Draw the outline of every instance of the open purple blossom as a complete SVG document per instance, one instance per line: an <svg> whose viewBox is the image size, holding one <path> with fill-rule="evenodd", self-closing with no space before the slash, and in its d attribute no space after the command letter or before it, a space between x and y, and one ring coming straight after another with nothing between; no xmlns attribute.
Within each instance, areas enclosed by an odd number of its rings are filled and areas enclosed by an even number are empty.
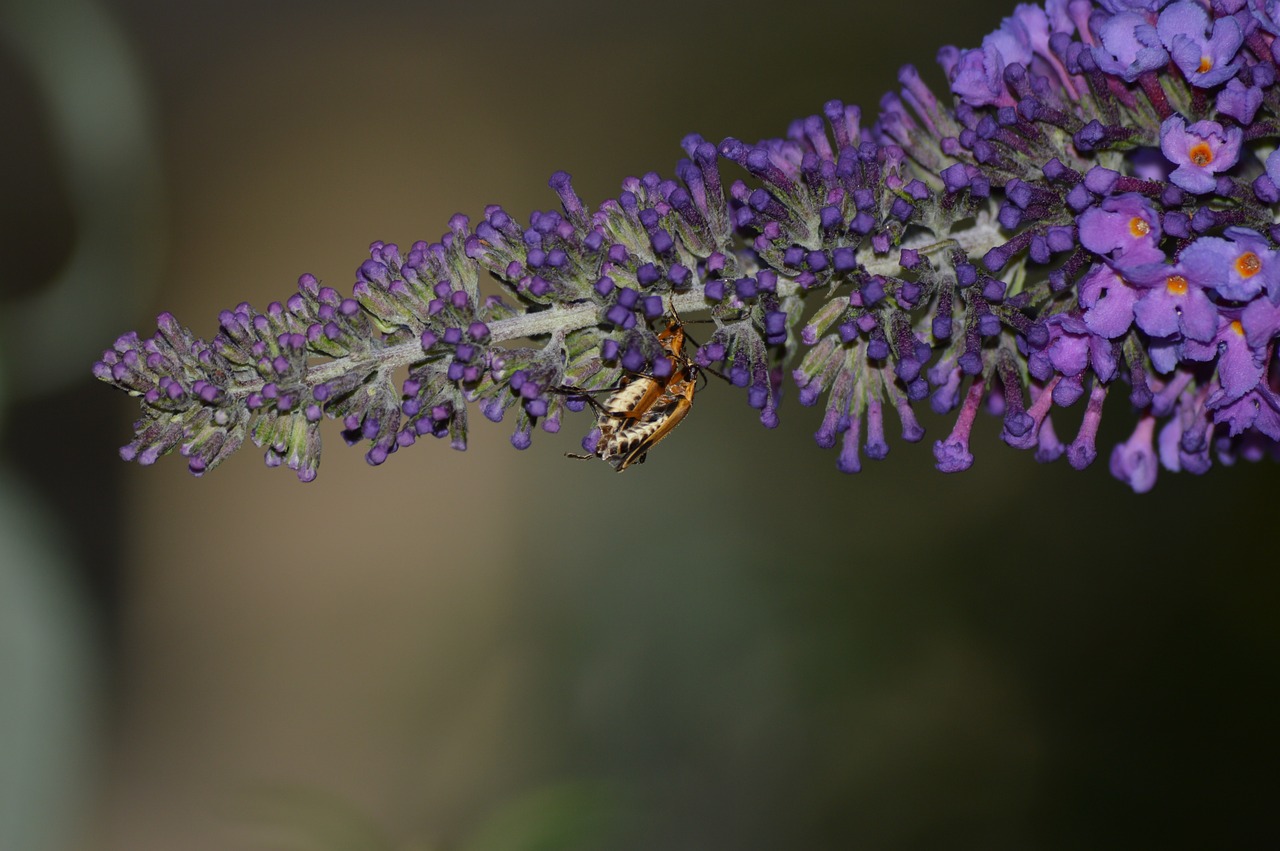
<svg viewBox="0 0 1280 851"><path fill-rule="evenodd" d="M1225 238L1206 236L1196 240L1183 251L1180 259L1187 278L1200 286L1214 289L1223 299L1240 302L1248 301L1263 291L1272 296L1280 294L1280 256L1258 232L1242 228L1228 228L1224 233Z"/></svg>
<svg viewBox="0 0 1280 851"><path fill-rule="evenodd" d="M1077 219L1080 244L1091 252L1109 258L1117 269L1123 270L1139 266L1162 262L1165 256L1159 246L1162 235L1159 212L1148 199L1136 193L1106 196L1099 205L1085 210Z"/></svg>
<svg viewBox="0 0 1280 851"><path fill-rule="evenodd" d="M1253 190L1257 198L1264 203L1272 204L1280 202L1280 149L1271 152L1265 163L1265 172L1256 178L1253 185Z"/></svg>
<svg viewBox="0 0 1280 851"><path fill-rule="evenodd" d="M1239 319L1249 345L1256 350L1261 351L1280 333L1280 306L1268 298L1254 298L1239 313Z"/></svg>
<svg viewBox="0 0 1280 851"><path fill-rule="evenodd" d="M1043 60L1056 68L1060 67L1060 60L1052 47L1053 35L1060 33L1069 37L1076 29L1070 13L1068 0L1047 0L1043 7L1030 3L1022 3L1015 7L1013 14L1007 21L1015 21L1020 25L1025 33L1026 41L1033 55L1033 62Z"/></svg>
<svg viewBox="0 0 1280 851"><path fill-rule="evenodd" d="M1188 339L1184 347L1185 358L1191 361L1216 361L1218 382L1226 401L1232 401L1258 386L1263 376L1263 353L1255 351L1248 343L1245 331L1240 321L1220 317L1218 333L1207 344Z"/></svg>
<svg viewBox="0 0 1280 851"><path fill-rule="evenodd" d="M1134 12L1121 12L1105 20L1099 28L1100 45L1093 47L1093 56L1099 68L1105 73L1121 77L1128 82L1132 82L1145 73L1157 70L1169 62L1169 57L1154 26L1150 23L1145 15Z"/></svg>
<svg viewBox="0 0 1280 851"><path fill-rule="evenodd" d="M1099 0L1098 5L1107 11L1117 14L1128 11L1157 11L1166 5L1170 0Z"/></svg>
<svg viewBox="0 0 1280 851"><path fill-rule="evenodd" d="M1154 338L1180 337L1202 342L1209 342L1217 332L1218 313L1216 307L1201 285L1193 282L1181 267L1160 265L1137 270L1129 274L1129 279L1143 288L1133 306L1134 317L1139 329Z"/></svg>
<svg viewBox="0 0 1280 851"><path fill-rule="evenodd" d="M1091 371L1096 374L1113 375L1117 366L1111 344L1107 339L1093 332L1082 319L1058 313L1046 322L1048 334L1044 347L1030 355L1028 366L1031 374L1047 383L1055 374L1069 380L1058 383L1053 392L1062 400L1077 398L1082 391L1082 379ZM1061 401L1060 406L1067 407L1071 402Z"/></svg>
<svg viewBox="0 0 1280 851"><path fill-rule="evenodd" d="M1140 292L1129 285L1116 270L1105 264L1096 264L1081 280L1079 287L1079 305L1084 308L1083 321L1092 333L1106 339L1116 339L1124 336L1133 324L1135 315L1135 305L1140 297Z"/></svg>
<svg viewBox="0 0 1280 851"><path fill-rule="evenodd" d="M1263 97L1263 89L1256 85L1247 86L1237 78L1231 78L1219 92L1216 101L1216 108L1219 113L1232 118L1244 126L1250 124L1262 103Z"/></svg>
<svg viewBox="0 0 1280 851"><path fill-rule="evenodd" d="M982 47L961 52L945 48L939 55L939 60L947 72L953 92L967 105L977 107L995 105L1007 105L1012 103L1003 81L1004 60L999 50L995 45L986 44Z"/></svg>
<svg viewBox="0 0 1280 851"><path fill-rule="evenodd" d="M1160 14L1156 27L1161 42L1169 52L1173 60L1193 86L1200 88L1210 88L1225 82L1236 74L1239 64L1234 61L1243 41L1243 32L1237 20L1231 15L1224 15L1211 20L1208 12L1196 0L1181 0L1165 7Z"/></svg>
<svg viewBox="0 0 1280 851"><path fill-rule="evenodd" d="M1232 400L1225 392L1210 398L1206 404L1212 410L1215 423L1225 427L1228 437L1237 437L1254 429L1272 441L1280 441L1280 398L1263 384Z"/></svg>
<svg viewBox="0 0 1280 851"><path fill-rule="evenodd" d="M1273 35L1280 35L1280 0L1248 0L1248 11L1252 16L1265 31Z"/></svg>
<svg viewBox="0 0 1280 851"><path fill-rule="evenodd" d="M512 445L522 450L581 414L584 449L597 455L619 429L663 423L690 374L724 376L697 398L739 389L764 426L777 426L789 375L799 404L823 408L815 441L836 451L836 469L851 473L887 456L893 431L909 444L925 438L917 406L955 418L931 443L938 470L958 473L974 464L973 427L984 411L1001 417L1000 439L1042 461L1087 467L1104 451L1112 474L1140 493L1154 486L1158 469L1203 473L1218 457L1256 459L1280 448L1280 403L1275 344L1280 332L1280 152L1280 91L1276 87L1278 0L1049 0L1017 6L977 48L943 47L937 54L950 90L942 97L908 66L870 124L857 107L835 100L762 142L687 136L672 176L651 172L625 179L616 197L588 207L563 171L549 179L559 207L520 220L493 204L474 220L458 214L435 241L372 244L347 294L303 274L294 293L259 310L245 302L221 313L216 334L206 341L162 313L154 335L123 334L92 368L96 377L138 397L143 414L121 456L147 465L176 450L196 476L213 470L248 440L307 482L318 473L321 421L338 419L341 437L376 465L429 436L466 449L471 411L509 425ZM1137 412L1132 437L1108 451L1098 446L1102 416ZM700 313L712 322L703 344L672 344L680 318ZM610 396L625 386L654 388L637 412Z"/></svg>
<svg viewBox="0 0 1280 851"><path fill-rule="evenodd" d="M1160 127L1160 141L1162 153L1178 167L1169 175L1170 180L1183 190L1199 195L1214 191L1218 185L1215 175L1232 167L1237 163L1243 138L1243 131L1237 127L1226 129L1219 123L1211 121L1199 121L1188 127L1182 116L1171 116Z"/></svg>
<svg viewBox="0 0 1280 851"><path fill-rule="evenodd" d="M1034 55L1031 31L1028 27L1028 22L1034 26L1047 26L1043 10L1038 7L1022 4L1014 15L1004 19L996 30L984 38L983 47L992 47L999 53L1003 67L1012 64L1029 65ZM1040 20L1033 20L1023 9L1038 11ZM1047 43L1047 39L1041 37L1041 43Z"/></svg>

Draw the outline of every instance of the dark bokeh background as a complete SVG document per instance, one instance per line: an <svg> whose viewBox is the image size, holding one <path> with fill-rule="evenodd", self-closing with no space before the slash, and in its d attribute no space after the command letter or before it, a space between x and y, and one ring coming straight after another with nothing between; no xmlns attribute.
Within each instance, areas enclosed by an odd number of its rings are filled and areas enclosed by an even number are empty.
<svg viewBox="0 0 1280 851"><path fill-rule="evenodd" d="M252 447L202 481L171 458L148 470L119 462L135 403L88 378L95 351L165 308L208 336L222 307L286 297L303 271L346 288L372 240L437 239L450 215L499 201L518 216L556 204L545 178L563 167L592 204L615 192L622 176L673 168L684 133L761 139L834 96L872 108L904 61L927 67L940 44L974 45L1010 10L998 2L707 7L664 0L630 8L590 4L301 3L7 0L0 4L0 101L3 160L0 478L0 849L154 851L276 847L334 849L1243 847L1275 835L1277 603L1272 466L1216 468L1204 477L1164 474L1154 493L1137 497L1107 475L1104 456L1086 473L1044 466L998 442L996 421L979 421L973 471L949 478L933 471L929 447L893 441L890 458L846 478L811 440L819 414L788 403L777 431L762 430L741 395L715 383L699 395L696 412L645 466L622 476L561 457L590 425L584 417L517 454L504 427L479 420L466 454L427 442L372 470L330 430L322 474L312 486L263 467ZM1130 417L1113 399L1100 445L1123 439ZM84 286L64 301L35 302L72 278ZM58 120L48 80L70 95ZM65 135L65 116L86 118L73 143ZM928 419L930 442L950 425Z"/></svg>

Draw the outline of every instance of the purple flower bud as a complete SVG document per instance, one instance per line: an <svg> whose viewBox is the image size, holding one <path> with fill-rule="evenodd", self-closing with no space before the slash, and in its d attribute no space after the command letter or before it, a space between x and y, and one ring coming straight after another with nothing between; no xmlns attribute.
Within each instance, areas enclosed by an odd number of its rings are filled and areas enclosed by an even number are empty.
<svg viewBox="0 0 1280 851"><path fill-rule="evenodd" d="M674 289L681 290L687 287L690 283L691 273L689 269L685 266L677 263L672 265L668 271L667 276L672 283Z"/></svg>
<svg viewBox="0 0 1280 851"><path fill-rule="evenodd" d="M1084 175L1084 187L1096 195L1109 195L1121 176L1119 172L1102 166L1095 166Z"/></svg>
<svg viewBox="0 0 1280 851"><path fill-rule="evenodd" d="M550 178L549 185L559 196L565 211L575 219L584 215L584 206L572 188L570 175L563 171L557 171Z"/></svg>
<svg viewBox="0 0 1280 851"><path fill-rule="evenodd" d="M766 334L773 335L785 334L786 330L787 313L780 311L771 311L766 314L764 323Z"/></svg>
<svg viewBox="0 0 1280 851"><path fill-rule="evenodd" d="M655 252L660 255L666 254L674 248L674 241L670 234L664 229L658 229L651 235L651 243Z"/></svg>
<svg viewBox="0 0 1280 851"><path fill-rule="evenodd" d="M1094 203L1093 194L1081 183L1075 185L1069 190L1065 199L1068 205L1073 211L1078 212L1082 211Z"/></svg>
<svg viewBox="0 0 1280 851"><path fill-rule="evenodd" d="M634 348L629 348L622 356L621 364L623 368L631 372L640 372L646 364L645 358L641 352Z"/></svg>
<svg viewBox="0 0 1280 851"><path fill-rule="evenodd" d="M940 174L944 182L944 187L948 193L956 193L969 186L971 180L969 172L963 164L957 162L943 170Z"/></svg>
<svg viewBox="0 0 1280 851"><path fill-rule="evenodd" d="M625 325L628 319L633 318L633 315L629 309L620 304L614 304L606 311L605 318L606 321L616 326L621 327Z"/></svg>

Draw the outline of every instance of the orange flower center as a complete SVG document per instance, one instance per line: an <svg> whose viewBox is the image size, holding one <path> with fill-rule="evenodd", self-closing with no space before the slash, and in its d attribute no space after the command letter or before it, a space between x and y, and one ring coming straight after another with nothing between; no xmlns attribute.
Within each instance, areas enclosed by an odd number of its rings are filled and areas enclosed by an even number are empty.
<svg viewBox="0 0 1280 851"><path fill-rule="evenodd" d="M1178 296L1185 295L1188 289L1188 283L1184 276L1178 275L1172 275L1167 278L1167 290L1170 294Z"/></svg>
<svg viewBox="0 0 1280 851"><path fill-rule="evenodd" d="M1150 226L1143 218L1135 216L1129 221L1129 229L1132 235L1136 238L1140 238L1147 235L1150 231Z"/></svg>
<svg viewBox="0 0 1280 851"><path fill-rule="evenodd" d="M1237 336L1244 336L1244 328L1239 320L1231 321L1230 328Z"/></svg>
<svg viewBox="0 0 1280 851"><path fill-rule="evenodd" d="M1205 142L1200 142L1191 148L1189 152L1189 158L1192 164L1203 168L1213 162L1214 157L1213 152L1209 145Z"/></svg>
<svg viewBox="0 0 1280 851"><path fill-rule="evenodd" d="M1260 259L1254 252L1246 252L1235 259L1235 268L1238 274L1243 278L1247 279L1258 273L1261 269L1262 264Z"/></svg>
<svg viewBox="0 0 1280 851"><path fill-rule="evenodd" d="M1211 56L1202 56L1198 69L1199 73L1205 73L1213 68L1213 62Z"/></svg>

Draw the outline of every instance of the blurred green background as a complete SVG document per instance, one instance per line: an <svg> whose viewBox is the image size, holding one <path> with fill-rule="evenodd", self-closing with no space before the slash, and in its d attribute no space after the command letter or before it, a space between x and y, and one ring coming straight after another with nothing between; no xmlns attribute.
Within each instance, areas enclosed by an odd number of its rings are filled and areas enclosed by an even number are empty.
<svg viewBox="0 0 1280 851"><path fill-rule="evenodd" d="M519 217L557 203L545 179L562 167L591 204L615 193L624 175L673 170L684 133L762 139L835 96L873 109L905 61L929 69L941 44L976 45L1010 8L997 2L888 4L511 4L4 0L0 5L0 110L5 114L0 369L0 851L148 851L280 848L351 850L1252 847L1275 838L1277 661L1276 470L1268 464L1162 477L1153 494L1136 497L1106 473L1106 453L1132 423L1121 397L1110 402L1097 464L1082 474L1004 447L993 418L978 421L973 471L949 478L933 471L929 446L950 424L930 418L925 445L891 440L891 457L847 478L811 440L821 412L785 401L779 430L761 429L742 395L713 382L677 435L628 475L561 457L590 426L584 415L520 454L508 446L509 426L478 421L467 453L428 441L372 470L332 429L317 483L263 468L253 447L202 481L171 458L148 470L118 461L136 405L88 377L96 352L165 308L209 336L220 308L286 297L303 271L346 289L371 240L437 239L451 214L498 201Z"/></svg>

